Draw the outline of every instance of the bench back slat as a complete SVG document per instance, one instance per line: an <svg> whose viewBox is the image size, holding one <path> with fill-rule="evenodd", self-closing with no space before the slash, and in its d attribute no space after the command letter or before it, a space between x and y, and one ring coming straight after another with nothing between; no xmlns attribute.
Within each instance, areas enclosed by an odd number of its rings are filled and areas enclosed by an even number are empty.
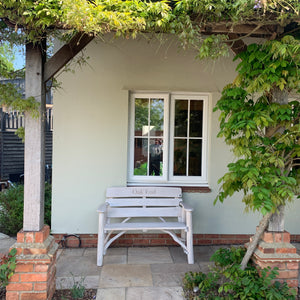
<svg viewBox="0 0 300 300"><path fill-rule="evenodd" d="M122 207L141 206L145 206L149 207L153 206L157 207L158 206L162 207L165 206L179 206L179 203L183 200L180 198L130 198L126 198L122 197L124 198L109 198L105 201L112 207L116 207L114 206Z"/></svg>
<svg viewBox="0 0 300 300"><path fill-rule="evenodd" d="M166 187L109 187L111 188L107 188L106 195L107 198L111 198L142 197L159 198L163 197L172 198L181 198L182 196L181 190L180 188Z"/></svg>
<svg viewBox="0 0 300 300"><path fill-rule="evenodd" d="M131 207L127 208L121 207L123 208L115 207L108 207L107 213L107 217L112 218L133 217L179 217L181 212L179 207L160 207L152 208L154 207L141 208Z"/></svg>

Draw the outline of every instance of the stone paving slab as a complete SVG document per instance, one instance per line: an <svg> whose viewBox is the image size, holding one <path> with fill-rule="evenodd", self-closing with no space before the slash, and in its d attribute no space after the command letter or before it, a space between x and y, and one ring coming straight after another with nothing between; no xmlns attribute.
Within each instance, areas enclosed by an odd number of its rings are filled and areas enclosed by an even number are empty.
<svg viewBox="0 0 300 300"><path fill-rule="evenodd" d="M172 273L180 273L184 272L193 271L194 272L199 271L199 266L195 264L151 264L151 272L154 273L163 273L167 274Z"/></svg>
<svg viewBox="0 0 300 300"><path fill-rule="evenodd" d="M86 289L98 289L99 283L99 276L75 276L73 277L57 277L56 280L56 288L59 289L69 289L73 287L76 283L82 284Z"/></svg>
<svg viewBox="0 0 300 300"><path fill-rule="evenodd" d="M173 261L169 251L168 247L134 247L132 248L128 248L128 264L145 264L164 263L173 263Z"/></svg>
<svg viewBox="0 0 300 300"><path fill-rule="evenodd" d="M179 287L154 287L138 288L134 287L126 289L126 300L180 300L184 299L183 295L183 291L182 288L178 286ZM106 298L109 299L111 298Z"/></svg>
<svg viewBox="0 0 300 300"><path fill-rule="evenodd" d="M84 253L83 251L83 256L97 256L97 248L85 248Z"/></svg>
<svg viewBox="0 0 300 300"><path fill-rule="evenodd" d="M209 261L210 257L214 253L214 249L210 246L194 246L194 262L196 263L205 261ZM184 250L180 247L175 247L175 246L169 248L174 263L186 263L187 265L187 255L182 251Z"/></svg>
<svg viewBox="0 0 300 300"><path fill-rule="evenodd" d="M138 287L142 286L144 287L149 286L153 286L152 277L151 272L150 265L104 265L102 268L99 285L100 288L128 287L134 286Z"/></svg>
<svg viewBox="0 0 300 300"><path fill-rule="evenodd" d="M62 255L64 258L68 257L83 256L84 253L86 249L84 248L65 248L67 249L62 249Z"/></svg>
<svg viewBox="0 0 300 300"><path fill-rule="evenodd" d="M9 248L15 243L16 243L16 239L10 237L2 233L0 233L0 254L7 254L9 252Z"/></svg>
<svg viewBox="0 0 300 300"><path fill-rule="evenodd" d="M115 264L127 264L127 255L107 255L109 256L104 256L103 263L104 265Z"/></svg>
<svg viewBox="0 0 300 300"><path fill-rule="evenodd" d="M128 253L128 248L122 247L118 248L108 248L107 251L106 256L113 255L127 255Z"/></svg>
<svg viewBox="0 0 300 300"><path fill-rule="evenodd" d="M126 300L126 289L124 288L105 288L101 289L98 289L97 291L97 295L96 300ZM137 298L136 300L138 300Z"/></svg>
<svg viewBox="0 0 300 300"><path fill-rule="evenodd" d="M70 253L66 254L67 251L63 251L59 258L57 262L57 268L56 273L58 277L77 276L92 276L99 275L101 268L97 266L96 261L96 256L79 256L79 251L75 253L75 256L71 256ZM84 250L83 248L78 250Z"/></svg>

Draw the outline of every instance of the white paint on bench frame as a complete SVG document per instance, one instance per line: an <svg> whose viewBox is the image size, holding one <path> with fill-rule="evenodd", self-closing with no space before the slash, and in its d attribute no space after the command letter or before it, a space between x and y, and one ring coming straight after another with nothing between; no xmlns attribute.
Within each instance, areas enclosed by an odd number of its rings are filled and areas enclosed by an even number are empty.
<svg viewBox="0 0 300 300"><path fill-rule="evenodd" d="M139 231L158 230L168 234L181 246L187 255L188 263L194 264L193 245L192 216L192 208L183 203L181 188L163 187L113 187L107 189L105 203L99 207L97 211L99 215L98 243L97 254L97 266L103 266L103 257L111 243L128 231ZM174 230L180 230L182 236L178 237ZM153 218L159 218L157 222L153 222ZM131 219L138 218L138 221ZM111 237L114 232L115 236ZM171 222L168 218L172 218Z"/></svg>

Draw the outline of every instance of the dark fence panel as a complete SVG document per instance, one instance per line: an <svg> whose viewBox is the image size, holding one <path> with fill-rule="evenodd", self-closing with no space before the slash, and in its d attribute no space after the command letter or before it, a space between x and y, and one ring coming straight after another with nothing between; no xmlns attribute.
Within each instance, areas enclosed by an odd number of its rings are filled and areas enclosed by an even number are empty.
<svg viewBox="0 0 300 300"><path fill-rule="evenodd" d="M22 174L24 173L24 145L21 139L12 131L5 131L0 133L0 180L9 180L17 181L16 179ZM45 132L45 165L52 167L52 131Z"/></svg>
<svg viewBox="0 0 300 300"><path fill-rule="evenodd" d="M23 114L16 111L10 112L3 112L1 108L0 109L0 130L3 131L14 131L20 127L25 127L24 116ZM53 129L53 112L52 108L48 108L46 111L45 116L45 130L48 131L52 131Z"/></svg>

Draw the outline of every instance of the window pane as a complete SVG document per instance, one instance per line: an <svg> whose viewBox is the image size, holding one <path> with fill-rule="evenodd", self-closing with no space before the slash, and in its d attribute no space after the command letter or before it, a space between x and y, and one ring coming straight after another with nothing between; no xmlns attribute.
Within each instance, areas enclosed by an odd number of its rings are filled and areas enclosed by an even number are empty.
<svg viewBox="0 0 300 300"><path fill-rule="evenodd" d="M148 158L148 139L146 138L135 138L134 145L134 175L145 176L147 176L147 170L148 166L147 162Z"/></svg>
<svg viewBox="0 0 300 300"><path fill-rule="evenodd" d="M187 137L187 133L188 115L188 100L175 100L175 119L174 123L175 127L174 134L175 137Z"/></svg>
<svg viewBox="0 0 300 300"><path fill-rule="evenodd" d="M150 152L149 171L149 175L152 176L162 176L163 172L163 163L162 165L163 157L163 143L162 139L150 139L150 149L149 154Z"/></svg>
<svg viewBox="0 0 300 300"><path fill-rule="evenodd" d="M162 99L151 99L150 102L150 135L153 136L163 136L164 116L164 100Z"/></svg>
<svg viewBox="0 0 300 300"><path fill-rule="evenodd" d="M142 99L144 98L136 98L135 101L135 136L139 136L148 135L149 127L149 123L148 119L149 113L148 115L149 109L149 100L148 98Z"/></svg>
<svg viewBox="0 0 300 300"><path fill-rule="evenodd" d="M185 139L174 139L174 163L173 167L174 171L173 170L174 176L186 176L186 164L187 144L187 140Z"/></svg>
<svg viewBox="0 0 300 300"><path fill-rule="evenodd" d="M203 101L201 100L191 100L190 103L190 137L202 137L202 133L203 107Z"/></svg>
<svg viewBox="0 0 300 300"><path fill-rule="evenodd" d="M201 176L201 172L202 144L202 140L197 140L199 139L195 140L190 140L189 143L189 176Z"/></svg>

